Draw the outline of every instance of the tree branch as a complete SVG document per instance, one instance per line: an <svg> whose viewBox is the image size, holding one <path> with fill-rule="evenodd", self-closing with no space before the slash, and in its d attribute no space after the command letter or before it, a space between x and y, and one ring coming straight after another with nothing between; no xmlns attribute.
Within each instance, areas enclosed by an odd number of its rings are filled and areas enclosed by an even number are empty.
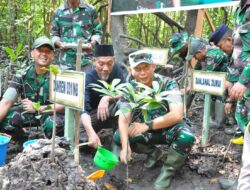
<svg viewBox="0 0 250 190"><path fill-rule="evenodd" d="M125 35L120 35L120 38L126 38L141 44L141 45L146 46L146 44L140 40L134 37L129 36Z"/></svg>
<svg viewBox="0 0 250 190"><path fill-rule="evenodd" d="M158 13L152 13L154 14L165 22L172 27L173 26L177 27L179 31L180 30L184 30L184 27L182 26L172 19L165 14L160 12L156 12Z"/></svg>
<svg viewBox="0 0 250 190"><path fill-rule="evenodd" d="M103 0L97 0L91 5L96 6L96 4L97 4Z"/></svg>
<svg viewBox="0 0 250 190"><path fill-rule="evenodd" d="M98 13L102 11L102 9L108 6L108 3L104 4L102 4L98 10Z"/></svg>

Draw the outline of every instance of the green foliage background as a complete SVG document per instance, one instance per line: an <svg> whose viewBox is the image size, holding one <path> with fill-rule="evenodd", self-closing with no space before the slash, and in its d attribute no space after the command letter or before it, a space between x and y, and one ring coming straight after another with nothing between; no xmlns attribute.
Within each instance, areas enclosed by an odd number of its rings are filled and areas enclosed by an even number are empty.
<svg viewBox="0 0 250 190"><path fill-rule="evenodd" d="M0 23L0 50L3 51L5 47L9 47L15 49L18 43L21 43L26 48L30 46L35 38L42 35L49 35L50 25L55 9L65 0L0 0L0 12L1 16ZM176 27L172 27L170 26L153 14L139 14L137 15L129 15L125 17L125 26L127 31L127 35L137 38L149 46L154 47L168 47L168 40L172 33L178 31ZM233 7L225 7L227 8L208 9L209 13L213 22L216 27L225 22L230 26L233 27L233 23L232 19L233 11ZM111 41L110 35L107 31L108 5L108 0L88 0L88 2L94 5L99 12L99 16L103 25L104 34L103 41L107 43ZM187 11L178 11L166 13L169 17L173 19L182 26L186 26L186 19ZM203 36L208 38L210 31L207 21L204 22ZM130 40L130 47L141 47L138 43Z"/></svg>

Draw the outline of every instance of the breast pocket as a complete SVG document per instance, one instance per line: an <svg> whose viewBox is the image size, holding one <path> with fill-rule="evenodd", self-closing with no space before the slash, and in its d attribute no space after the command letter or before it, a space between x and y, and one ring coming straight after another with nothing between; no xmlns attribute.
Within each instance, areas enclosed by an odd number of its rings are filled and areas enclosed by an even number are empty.
<svg viewBox="0 0 250 190"><path fill-rule="evenodd" d="M243 51L250 51L250 23L246 23L248 24L245 24L242 26L241 27L239 30L240 39L243 47Z"/></svg>
<svg viewBox="0 0 250 190"><path fill-rule="evenodd" d="M93 23L92 25L91 21L84 21L86 22L82 22L81 26L81 30L82 34L86 37L90 36L92 33L93 27Z"/></svg>
<svg viewBox="0 0 250 190"><path fill-rule="evenodd" d="M61 24L60 26L60 30L61 36L68 37L70 37L72 34L72 25L67 25Z"/></svg>

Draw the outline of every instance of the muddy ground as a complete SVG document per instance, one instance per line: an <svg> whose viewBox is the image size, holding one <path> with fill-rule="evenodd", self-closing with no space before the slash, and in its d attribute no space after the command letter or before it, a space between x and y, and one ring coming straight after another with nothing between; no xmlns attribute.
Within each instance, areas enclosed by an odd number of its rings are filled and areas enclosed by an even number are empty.
<svg viewBox="0 0 250 190"><path fill-rule="evenodd" d="M210 128L209 143L208 147L204 148L201 147L201 139L203 107L203 102L202 98L197 98L193 106L192 113L190 120L196 132L196 142L188 159L182 170L178 171L170 189L173 190L217 190L221 189L218 182L219 177L233 180L237 179L240 167L241 154L242 150L242 146L238 145L231 145L227 153L228 144L232 136L224 134L224 128ZM106 174L104 178L97 181L100 189L107 189L104 187L110 184L118 190L128 189L129 190L152 190L154 181L157 177L160 171L163 162L158 163L157 166L152 169L148 169L144 168L143 163L147 155L133 153L133 161L128 165L129 183L128 188L126 181L126 166L123 164L119 164L116 168L111 171L106 172ZM85 169L86 173L89 174L99 169L94 165L92 160L94 155L94 151L92 153L86 153L86 151L81 151L81 164ZM109 148L110 141L109 136L111 132L109 131L102 131L101 135L103 138L104 146ZM168 147L164 146L161 146L162 150L167 154ZM227 151L226 158L224 155Z"/></svg>
<svg viewBox="0 0 250 190"><path fill-rule="evenodd" d="M203 102L202 98L197 98L192 108L192 116L189 118L196 132L196 142L189 157L186 162L186 163L182 170L178 171L171 186L171 190L217 190L221 189L218 183L218 179L221 178L237 179L240 167L240 163L242 148L242 146L236 145L231 145L227 152L229 141L232 136L224 134L224 128L210 128L209 146L205 148L201 147L202 116L203 114ZM154 168L150 169L144 168L143 163L147 155L133 153L133 159L129 164L128 168L129 184L126 183L127 169L125 165L121 164L111 171L106 172L105 177L96 181L96 182L100 190L106 189L113 190L117 189L118 190L153 190L153 183L160 171L162 164L161 160ZM93 158L96 150L83 148L81 151L80 160L80 164L85 172L85 176L99 169L93 164ZM18 152L22 151L22 147L16 143L12 142L8 148L7 163L13 158L15 157ZM112 132L110 130L101 131L100 135L104 146L109 149L111 142L111 136ZM161 146L160 148L165 152L165 156L167 156L168 146ZM40 135L32 132L31 138L34 138Z"/></svg>

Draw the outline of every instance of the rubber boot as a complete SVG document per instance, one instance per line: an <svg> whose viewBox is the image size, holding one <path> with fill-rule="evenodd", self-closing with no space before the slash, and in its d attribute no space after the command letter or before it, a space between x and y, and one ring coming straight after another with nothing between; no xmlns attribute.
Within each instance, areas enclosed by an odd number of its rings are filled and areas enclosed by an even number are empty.
<svg viewBox="0 0 250 190"><path fill-rule="evenodd" d="M215 115L216 127L218 128L223 127L225 123L226 117L224 109L224 103L221 102L216 100L215 105Z"/></svg>
<svg viewBox="0 0 250 190"><path fill-rule="evenodd" d="M170 148L169 153L167 158L164 163L161 169L161 173L160 174L156 180L154 184L154 189L157 190L167 190L170 186L173 178L177 170L179 170L183 165L187 156L188 155L182 155L177 152L171 147Z"/></svg>
<svg viewBox="0 0 250 190"><path fill-rule="evenodd" d="M210 120L209 125L212 126L216 124L215 119L215 101L212 100L210 106Z"/></svg>
<svg viewBox="0 0 250 190"><path fill-rule="evenodd" d="M111 152L117 156L119 158L120 157L121 147L122 146L120 146L114 142L112 140L111 148Z"/></svg>
<svg viewBox="0 0 250 190"><path fill-rule="evenodd" d="M146 154L147 156L146 161L145 159L144 166L147 168L152 168L157 162L158 161L163 157L163 155L162 151L158 148L152 145L148 145L139 143L137 143L133 148L135 152L140 153Z"/></svg>
<svg viewBox="0 0 250 190"><path fill-rule="evenodd" d="M230 142L233 144L239 145L243 145L244 139L243 135L242 137L241 135L240 137L231 139Z"/></svg>
<svg viewBox="0 0 250 190"><path fill-rule="evenodd" d="M224 179L219 179L219 181L218 182L221 188L221 189L228 190L236 190L237 189L237 185L238 185L237 181L235 181Z"/></svg>

